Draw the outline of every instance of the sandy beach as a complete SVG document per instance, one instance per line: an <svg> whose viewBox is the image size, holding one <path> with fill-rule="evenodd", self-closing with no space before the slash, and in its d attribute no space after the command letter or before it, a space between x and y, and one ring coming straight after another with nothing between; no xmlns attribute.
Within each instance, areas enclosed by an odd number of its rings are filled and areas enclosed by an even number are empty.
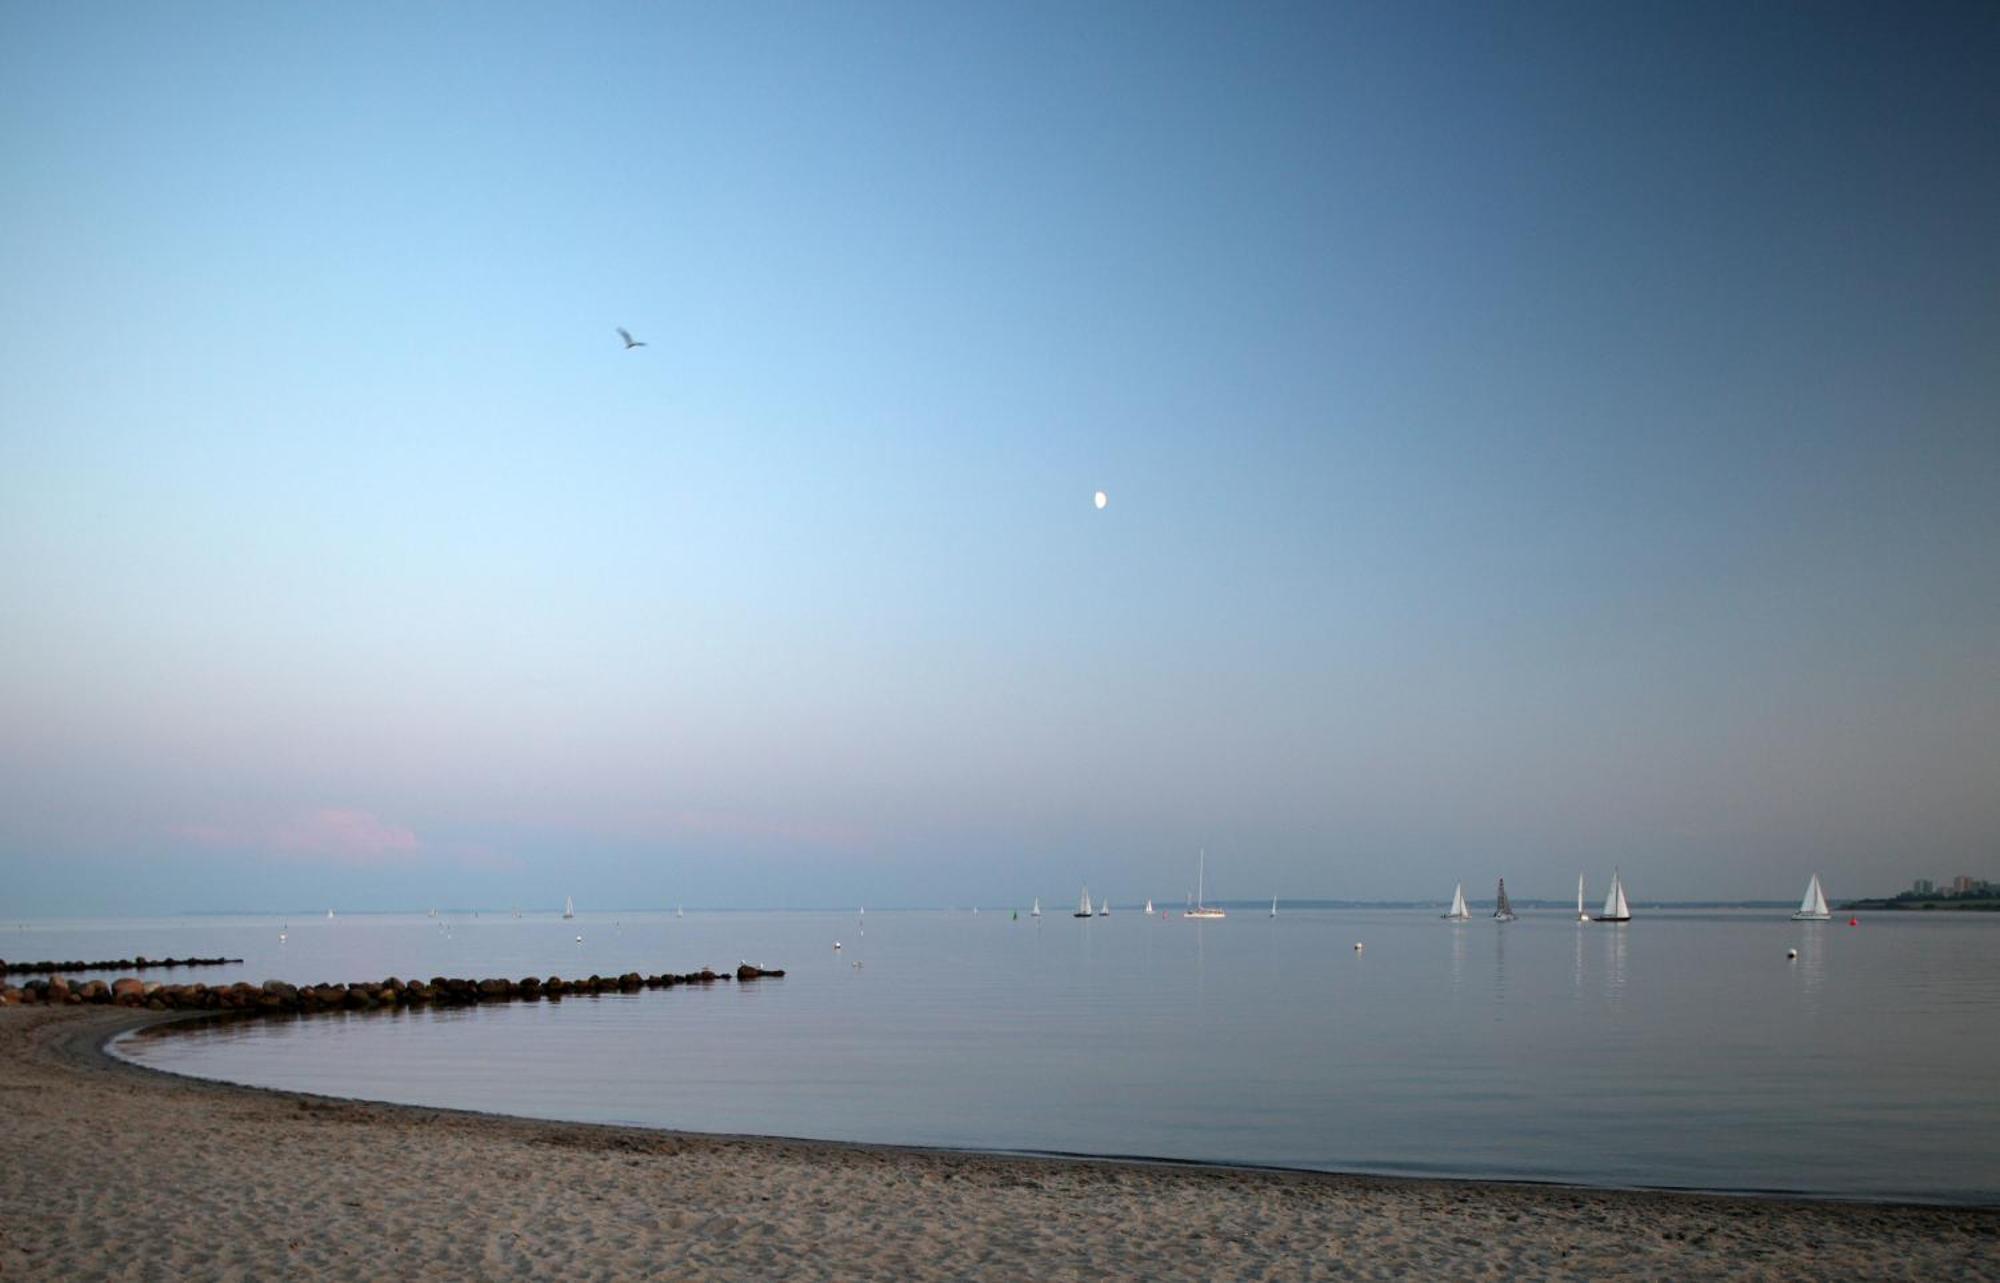
<svg viewBox="0 0 2000 1283"><path fill-rule="evenodd" d="M1883 1206L982 1156L558 1124L277 1093L186 1080L120 1063L100 1050L112 1034L165 1017L115 1008L12 1008L0 1013L0 1280L392 1278L956 1279L1827 1278L2000 1278L2000 1210Z"/></svg>

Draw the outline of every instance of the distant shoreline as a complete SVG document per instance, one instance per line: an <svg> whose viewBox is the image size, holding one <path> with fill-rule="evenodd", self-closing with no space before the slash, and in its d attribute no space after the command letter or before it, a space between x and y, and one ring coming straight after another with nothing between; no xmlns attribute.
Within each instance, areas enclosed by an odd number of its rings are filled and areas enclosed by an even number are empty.
<svg viewBox="0 0 2000 1283"><path fill-rule="evenodd" d="M1869 899L1844 902L1837 907L1837 911L1936 911L1986 913L2000 912L2000 898L1968 899L1945 898L1905 901L1894 899Z"/></svg>

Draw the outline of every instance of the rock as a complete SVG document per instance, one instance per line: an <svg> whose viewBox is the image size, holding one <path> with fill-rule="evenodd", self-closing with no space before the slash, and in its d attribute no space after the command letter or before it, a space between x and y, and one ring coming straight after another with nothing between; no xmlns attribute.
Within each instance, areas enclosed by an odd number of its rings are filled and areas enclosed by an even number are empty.
<svg viewBox="0 0 2000 1283"><path fill-rule="evenodd" d="M122 1005L136 1005L143 1002L145 995L144 982L132 977L123 977L113 981L111 985L112 1000Z"/></svg>

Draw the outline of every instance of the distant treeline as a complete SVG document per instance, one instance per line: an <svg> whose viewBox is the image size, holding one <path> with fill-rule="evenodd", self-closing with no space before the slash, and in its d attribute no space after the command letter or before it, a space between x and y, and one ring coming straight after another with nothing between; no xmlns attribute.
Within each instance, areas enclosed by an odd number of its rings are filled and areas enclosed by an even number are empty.
<svg viewBox="0 0 2000 1283"><path fill-rule="evenodd" d="M1894 897L1848 901L1840 906L1842 910L1952 911L1989 912L2000 912L2000 892L1974 892L1944 896L1934 895L1918 895L1913 892L1905 892Z"/></svg>

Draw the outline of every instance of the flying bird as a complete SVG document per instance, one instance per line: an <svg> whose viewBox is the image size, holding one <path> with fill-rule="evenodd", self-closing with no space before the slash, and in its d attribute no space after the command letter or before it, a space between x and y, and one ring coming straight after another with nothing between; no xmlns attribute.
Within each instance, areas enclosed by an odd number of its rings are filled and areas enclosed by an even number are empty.
<svg viewBox="0 0 2000 1283"><path fill-rule="evenodd" d="M622 327L617 327L616 331L622 339L627 350L638 347L647 346L646 342L634 339L630 333Z"/></svg>

